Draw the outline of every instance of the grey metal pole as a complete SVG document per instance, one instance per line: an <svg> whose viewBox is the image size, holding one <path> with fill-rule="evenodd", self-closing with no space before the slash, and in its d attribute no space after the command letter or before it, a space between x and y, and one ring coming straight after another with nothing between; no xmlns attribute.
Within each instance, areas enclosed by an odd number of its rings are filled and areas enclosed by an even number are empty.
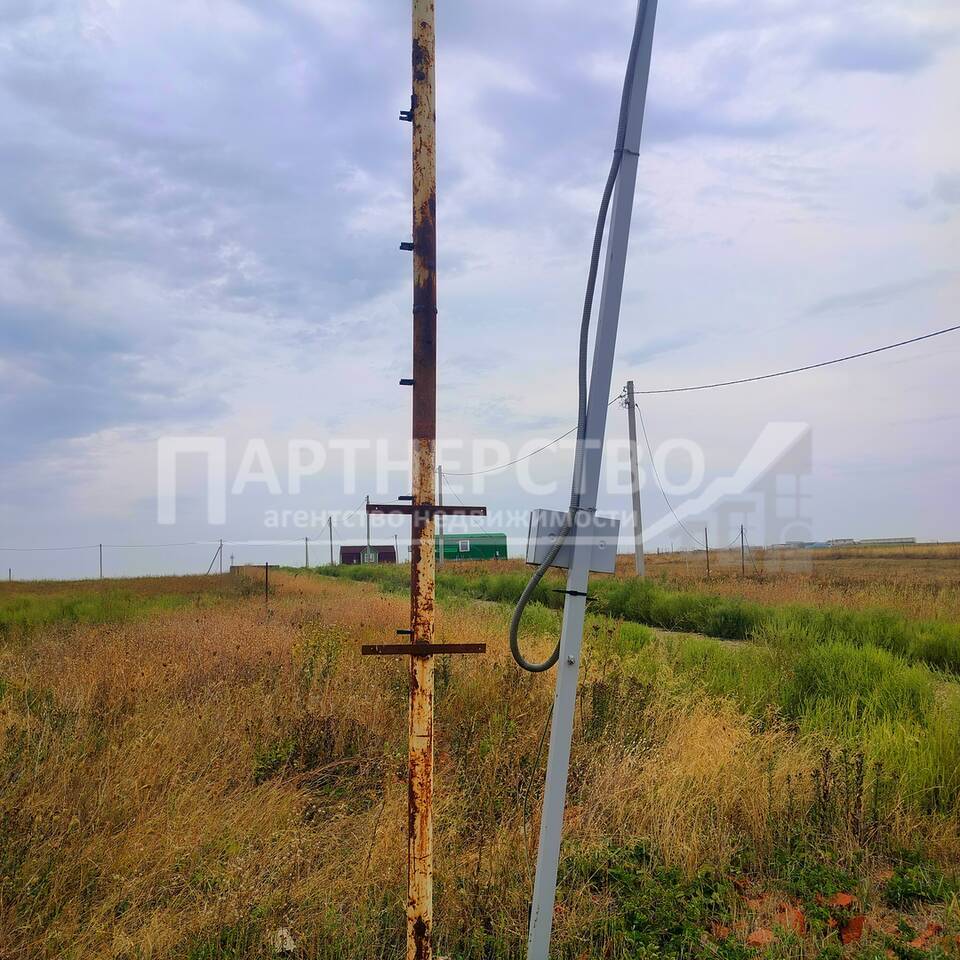
<svg viewBox="0 0 960 960"><path fill-rule="evenodd" d="M642 525L640 485L637 444L636 405L634 397L634 383L631 379L626 386L626 399L628 411L628 423L630 450L632 501L633 508L636 574L641 577L645 575L645 568Z"/></svg>
<svg viewBox="0 0 960 960"><path fill-rule="evenodd" d="M219 558L219 571L222 576L223 570L223 542L222 537L219 542L219 548L218 552Z"/></svg>
<svg viewBox="0 0 960 960"><path fill-rule="evenodd" d="M366 543L368 550L371 546L370 527L370 514L368 509L366 515ZM366 505L369 506L370 500L369 494L365 497Z"/></svg>
<svg viewBox="0 0 960 960"><path fill-rule="evenodd" d="M437 514L437 535L439 547L437 563L441 565L444 559L444 522L443 513ZM437 504L442 507L443 503L442 472L442 466L438 464L437 471Z"/></svg>
<svg viewBox="0 0 960 960"><path fill-rule="evenodd" d="M612 203L589 392L581 474L573 479L579 492L581 510L594 512L596 505L626 258L636 181L638 155L649 74L657 0L638 0L638 16L643 16L641 42L631 95L623 154ZM528 942L528 960L548 960L553 917L565 801L592 543L579 538L574 526L571 566L568 573L557 675Z"/></svg>

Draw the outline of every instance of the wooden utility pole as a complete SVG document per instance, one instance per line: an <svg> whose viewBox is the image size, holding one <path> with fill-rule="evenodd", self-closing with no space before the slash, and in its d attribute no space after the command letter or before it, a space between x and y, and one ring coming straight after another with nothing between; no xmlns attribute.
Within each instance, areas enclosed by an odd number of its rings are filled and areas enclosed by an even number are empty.
<svg viewBox="0 0 960 960"><path fill-rule="evenodd" d="M332 516L328 516L328 526L330 542L330 562L331 566L334 565L334 550L333 529Z"/></svg>
<svg viewBox="0 0 960 960"><path fill-rule="evenodd" d="M740 530L740 541L741 563L741 571L742 577L745 577L745 542L744 525L741 523Z"/></svg>
<svg viewBox="0 0 960 960"><path fill-rule="evenodd" d="M634 532L636 567L636 574L641 577L645 575L645 566L642 527L640 484L637 445L636 406L634 395L634 384L631 379L626 386L626 396L624 402L628 412L628 425L630 452L632 504L633 510Z"/></svg>
<svg viewBox="0 0 960 960"><path fill-rule="evenodd" d="M309 570L309 556L308 541L308 537L304 537L305 556L305 560L304 567Z"/></svg>
<svg viewBox="0 0 960 960"><path fill-rule="evenodd" d="M99 546L99 575L100 579L103 579L103 547L102 542Z"/></svg>
<svg viewBox="0 0 960 960"><path fill-rule="evenodd" d="M708 529L709 528L705 527L705 539L704 539L706 559L706 569L707 577L711 576L710 575L710 557L709 550Z"/></svg>
<svg viewBox="0 0 960 960"><path fill-rule="evenodd" d="M431 960L433 915L433 736L434 654L484 653L484 644L434 644L436 564L435 549L435 519L441 512L485 516L484 507L442 508L437 495L436 424L437 245L436 225L435 0L412 0L412 93L410 110L401 113L401 119L413 123L412 149L413 241L401 246L413 252L413 377L400 382L412 388L412 488L405 504L371 504L367 501L368 524L370 513L405 514L411 516L411 599L409 628L396 631L409 638L407 643L363 645L361 652L368 655L404 655L410 658L409 682L410 686L408 737L408 853L407 960Z"/></svg>
<svg viewBox="0 0 960 960"><path fill-rule="evenodd" d="M219 547L218 551L219 561L219 571L222 576L223 570L223 542L222 537L219 541Z"/></svg>

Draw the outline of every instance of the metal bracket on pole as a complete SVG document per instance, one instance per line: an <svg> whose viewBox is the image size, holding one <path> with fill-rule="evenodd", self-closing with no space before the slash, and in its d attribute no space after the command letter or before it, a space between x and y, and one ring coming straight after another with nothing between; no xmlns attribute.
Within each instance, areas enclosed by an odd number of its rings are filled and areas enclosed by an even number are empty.
<svg viewBox="0 0 960 960"><path fill-rule="evenodd" d="M581 474L574 478L582 510L595 510L596 504L625 267L637 172L637 161L646 97L656 12L656 0L639 0L637 17L642 17L640 45L630 100L623 154L612 200L601 296L589 389ZM548 960L556 891L561 838L588 583L593 548L589 538L580 539L574 527L572 556L568 575L555 694L528 943L528 960Z"/></svg>

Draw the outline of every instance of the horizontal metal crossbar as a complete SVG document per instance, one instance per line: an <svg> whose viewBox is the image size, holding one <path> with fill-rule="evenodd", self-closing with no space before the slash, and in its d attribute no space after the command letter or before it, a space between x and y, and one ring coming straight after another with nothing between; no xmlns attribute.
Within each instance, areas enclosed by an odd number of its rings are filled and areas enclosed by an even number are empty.
<svg viewBox="0 0 960 960"><path fill-rule="evenodd" d="M480 654L486 652L486 645L482 643L463 643L435 644L419 642L413 643L373 644L361 645L361 655L388 656L431 656L451 654Z"/></svg>
<svg viewBox="0 0 960 960"><path fill-rule="evenodd" d="M396 514L426 516L448 515L486 516L487 508L482 506L444 505L401 503L377 504L371 503L366 506L366 513L371 514Z"/></svg>

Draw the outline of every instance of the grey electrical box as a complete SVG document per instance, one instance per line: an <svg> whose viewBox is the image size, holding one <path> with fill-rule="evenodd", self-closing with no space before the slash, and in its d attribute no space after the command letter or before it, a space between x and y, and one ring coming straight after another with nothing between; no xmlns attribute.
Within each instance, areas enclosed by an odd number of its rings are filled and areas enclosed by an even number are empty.
<svg viewBox="0 0 960 960"><path fill-rule="evenodd" d="M600 573L614 573L615 569L620 523L619 519L600 516L584 511L579 514L581 522L576 531L577 540L589 539L591 547L590 571ZM531 512L526 557L526 563L538 565L546 558L566 520L566 512L539 509ZM551 565L558 568L569 569L572 557L573 541L572 537L564 543Z"/></svg>

